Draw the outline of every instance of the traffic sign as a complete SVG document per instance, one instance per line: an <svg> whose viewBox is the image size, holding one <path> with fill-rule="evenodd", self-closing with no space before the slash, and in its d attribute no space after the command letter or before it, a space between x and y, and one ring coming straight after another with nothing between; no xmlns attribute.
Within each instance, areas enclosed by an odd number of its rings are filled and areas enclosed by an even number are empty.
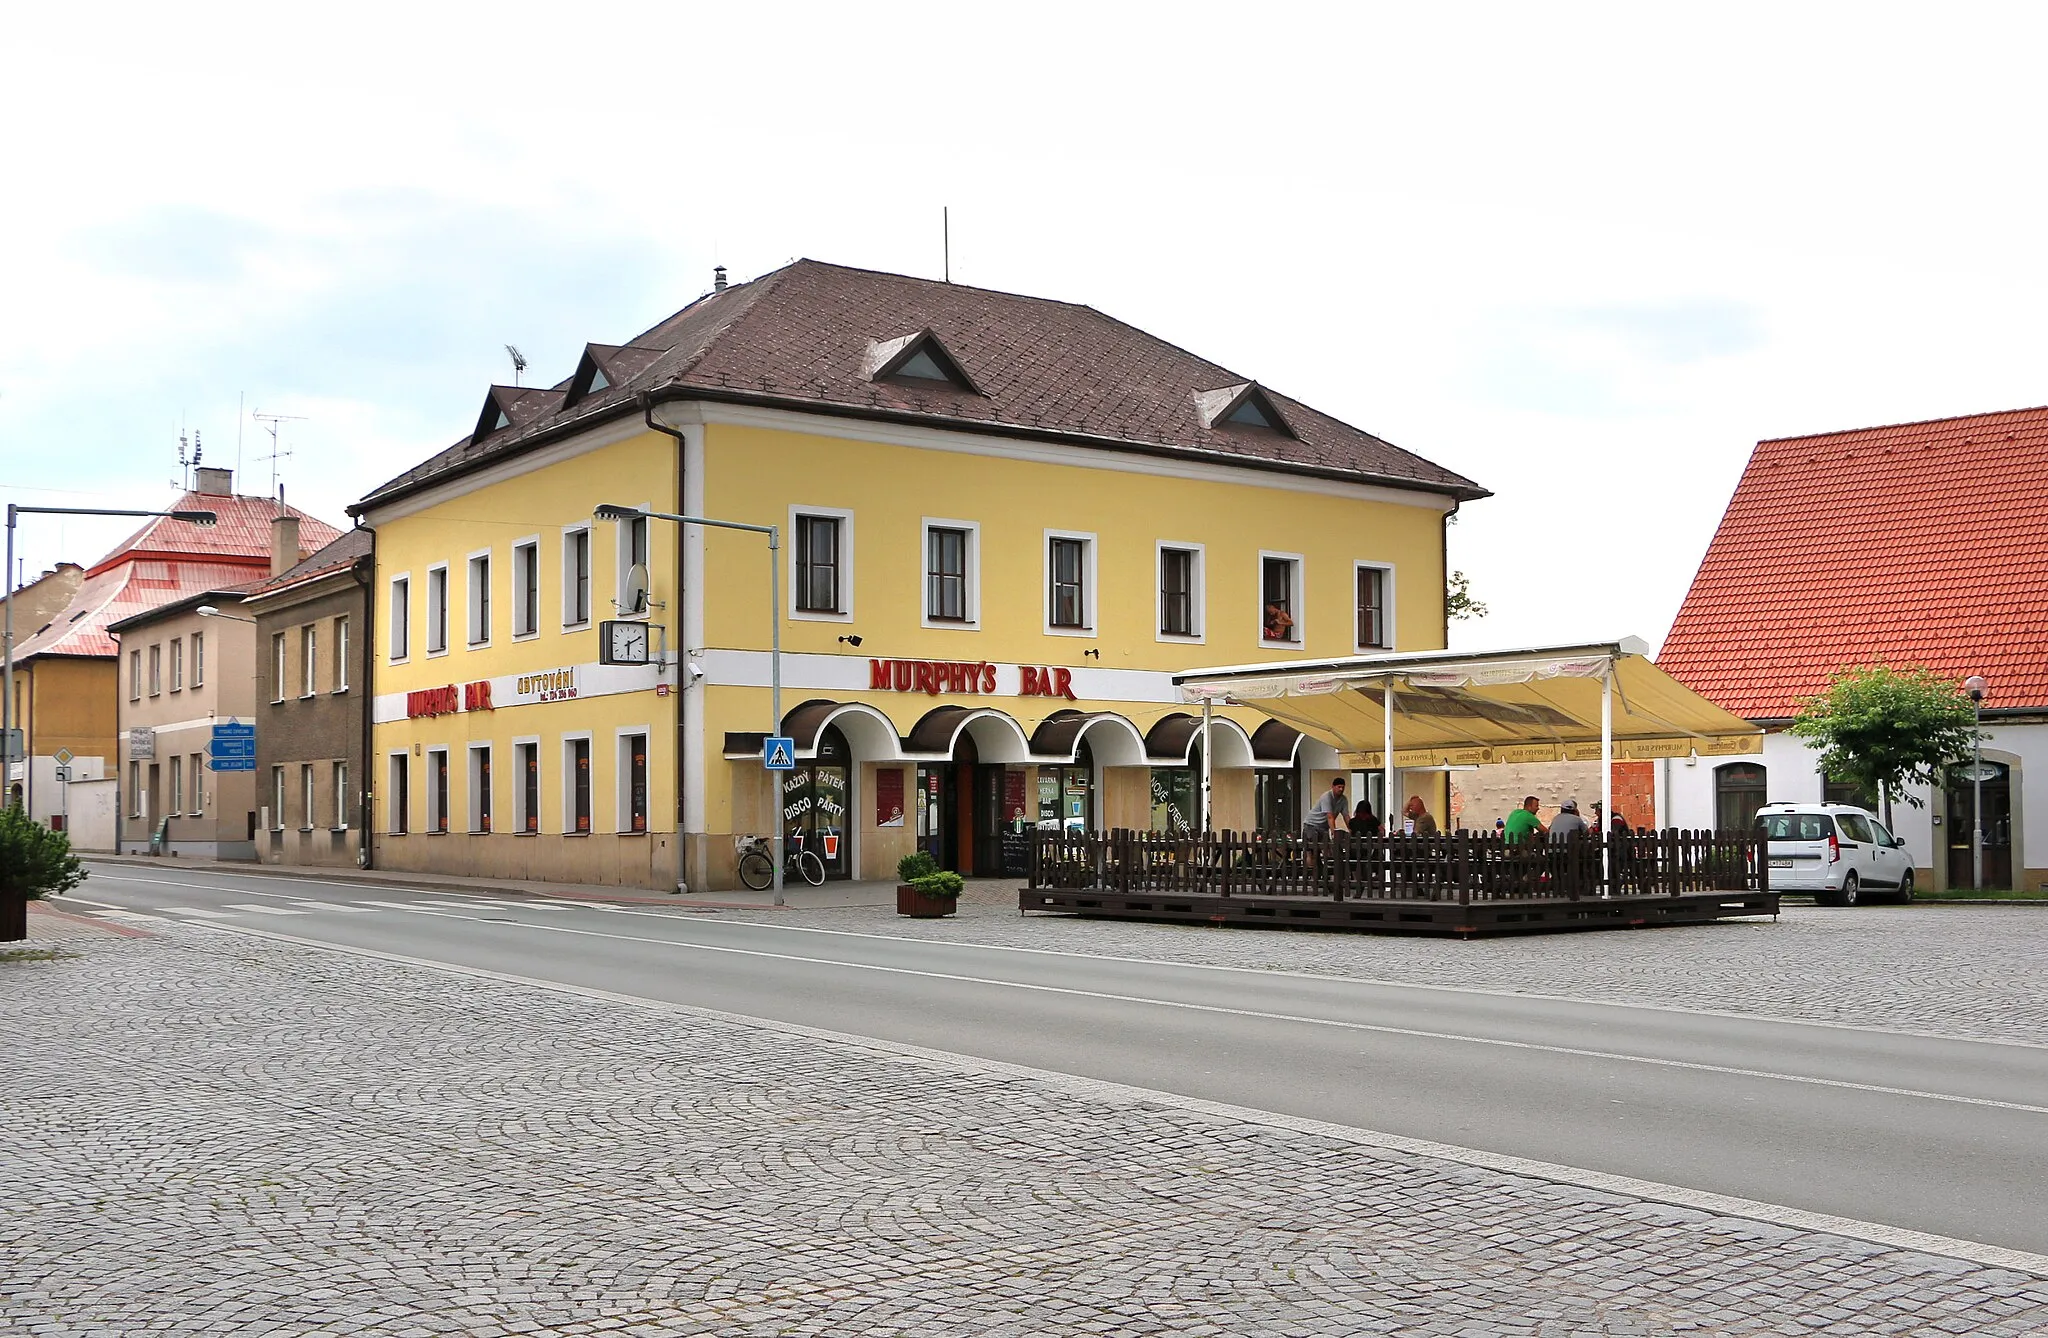
<svg viewBox="0 0 2048 1338"><path fill-rule="evenodd" d="M60 767L68 766L75 759L75 754L67 748L60 748L53 756L54 762Z"/></svg>
<svg viewBox="0 0 2048 1338"><path fill-rule="evenodd" d="M0 730L0 761L15 762L24 760L25 756L24 731L18 729Z"/></svg>
<svg viewBox="0 0 2048 1338"><path fill-rule="evenodd" d="M54 780L60 783L68 782L71 778L69 767L61 764L54 767Z"/></svg>
<svg viewBox="0 0 2048 1338"><path fill-rule="evenodd" d="M793 738L772 735L763 742L763 764L765 769L773 771L787 771L795 768L795 751Z"/></svg>
<svg viewBox="0 0 2048 1338"><path fill-rule="evenodd" d="M254 725L229 722L213 725L209 746L210 755L217 762L247 760L248 766L215 767L216 770L253 770L256 753L256 733Z"/></svg>
<svg viewBox="0 0 2048 1338"><path fill-rule="evenodd" d="M224 757L216 755L209 760L210 769L216 772L251 771L256 771L256 760L254 756L240 757Z"/></svg>

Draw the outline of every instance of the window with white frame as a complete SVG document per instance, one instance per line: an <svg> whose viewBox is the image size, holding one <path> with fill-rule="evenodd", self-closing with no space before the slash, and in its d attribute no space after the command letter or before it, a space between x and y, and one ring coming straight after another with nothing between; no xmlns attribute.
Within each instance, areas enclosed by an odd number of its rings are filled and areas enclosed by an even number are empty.
<svg viewBox="0 0 2048 1338"><path fill-rule="evenodd" d="M1263 552L1260 556L1260 640L1266 645L1297 646L1303 645L1303 560L1301 555Z"/></svg>
<svg viewBox="0 0 2048 1338"><path fill-rule="evenodd" d="M274 831L283 831L285 824L286 783L285 770L281 764L271 767L270 807L269 822L270 829Z"/></svg>
<svg viewBox="0 0 2048 1338"><path fill-rule="evenodd" d="M617 567L614 604L619 617L638 617L648 612L648 596L644 594L630 607L625 598L630 570L636 566L647 569L649 565L649 518L645 516L621 519L615 523L617 549L616 556ZM640 509L652 509L642 503Z"/></svg>
<svg viewBox="0 0 2048 1338"><path fill-rule="evenodd" d="M587 734L576 736L565 736L563 740L564 762L564 831L571 834L588 835L592 830L593 779L591 773L591 737Z"/></svg>
<svg viewBox="0 0 2048 1338"><path fill-rule="evenodd" d="M195 632L191 635L192 653L192 686L198 688L204 686L204 650L205 642L203 633Z"/></svg>
<svg viewBox="0 0 2048 1338"><path fill-rule="evenodd" d="M183 810L183 759L173 754L169 760L169 784L168 788L169 800L168 813L177 814Z"/></svg>
<svg viewBox="0 0 2048 1338"><path fill-rule="evenodd" d="M563 530L562 548L563 588L562 621L565 629L585 626L591 619L591 554L589 525L585 523Z"/></svg>
<svg viewBox="0 0 2048 1338"><path fill-rule="evenodd" d="M801 619L851 621L854 592L852 568L853 516L850 510L821 507L794 507L790 508L792 616Z"/></svg>
<svg viewBox="0 0 2048 1338"><path fill-rule="evenodd" d="M141 763L132 760L129 764L128 787L131 818L142 817L144 799L141 789Z"/></svg>
<svg viewBox="0 0 2048 1338"><path fill-rule="evenodd" d="M512 633L515 638L534 636L539 630L539 545L537 539L527 539L515 544L512 551Z"/></svg>
<svg viewBox="0 0 2048 1338"><path fill-rule="evenodd" d="M316 816L315 770L313 764L301 764L300 769L301 829L310 831L314 827Z"/></svg>
<svg viewBox="0 0 2048 1338"><path fill-rule="evenodd" d="M924 523L924 621L927 626L974 626L978 620L978 591L979 527L977 523L927 518Z"/></svg>
<svg viewBox="0 0 2048 1338"><path fill-rule="evenodd" d="M1394 650L1393 614L1394 572L1390 566L1360 562L1355 564L1355 650Z"/></svg>
<svg viewBox="0 0 2048 1338"><path fill-rule="evenodd" d="M189 762L190 788L188 813L192 816L202 816L204 806L203 755L195 752L190 755Z"/></svg>
<svg viewBox="0 0 2048 1338"><path fill-rule="evenodd" d="M270 667L271 687L270 700L274 703L283 702L286 691L287 654L285 633L274 633L271 639L271 662Z"/></svg>
<svg viewBox="0 0 2048 1338"><path fill-rule="evenodd" d="M170 691L175 692L181 691L183 687L183 640L175 637L170 643Z"/></svg>
<svg viewBox="0 0 2048 1338"><path fill-rule="evenodd" d="M130 701L139 701L143 691L142 651L139 648L129 652L131 686Z"/></svg>
<svg viewBox="0 0 2048 1338"><path fill-rule="evenodd" d="M428 831L435 833L447 833L449 829L450 785L448 749L444 748L428 749L426 754L428 795Z"/></svg>
<svg viewBox="0 0 2048 1338"><path fill-rule="evenodd" d="M1085 533L1049 530L1046 534L1045 563L1045 630L1050 633L1067 635L1090 634L1094 631L1095 589L1095 535Z"/></svg>
<svg viewBox="0 0 2048 1338"><path fill-rule="evenodd" d="M492 831L492 757L490 744L471 745L468 751L469 829L472 833L488 833Z"/></svg>
<svg viewBox="0 0 2048 1338"><path fill-rule="evenodd" d="M468 560L467 599L468 627L467 638L469 646L487 645L491 639L491 560L489 552L472 555Z"/></svg>
<svg viewBox="0 0 2048 1338"><path fill-rule="evenodd" d="M1198 641L1204 636L1203 545L1163 541L1158 544L1158 639Z"/></svg>
<svg viewBox="0 0 2048 1338"><path fill-rule="evenodd" d="M154 644L149 647L149 694L153 697L161 694L162 648L160 644Z"/></svg>
<svg viewBox="0 0 2048 1338"><path fill-rule="evenodd" d="M403 662L409 658L410 609L408 576L399 576L390 581L390 601L388 642L389 660L393 663Z"/></svg>
<svg viewBox="0 0 2048 1338"><path fill-rule="evenodd" d="M431 567L428 572L427 603L427 654L432 655L445 653L448 648L448 571L446 565Z"/></svg>
<svg viewBox="0 0 2048 1338"><path fill-rule="evenodd" d="M515 740L514 748L516 811L516 831L528 834L538 833L540 804L540 747L538 739Z"/></svg>
<svg viewBox="0 0 2048 1338"><path fill-rule="evenodd" d="M392 834L406 834L409 829L410 779L409 757L403 753L392 753L388 758L389 775L386 800L387 831Z"/></svg>
<svg viewBox="0 0 2048 1338"><path fill-rule="evenodd" d="M334 793L334 830L346 830L349 826L349 810L348 767L346 762L333 762L332 777Z"/></svg>
<svg viewBox="0 0 2048 1338"><path fill-rule="evenodd" d="M645 834L648 830L649 803L648 786L649 772L648 733L644 730L619 734L617 744L617 764L618 830L623 833Z"/></svg>
<svg viewBox="0 0 2048 1338"><path fill-rule="evenodd" d="M341 693L347 691L350 685L349 665L350 645L350 618L343 616L334 619L334 638L333 693Z"/></svg>
<svg viewBox="0 0 2048 1338"><path fill-rule="evenodd" d="M309 698L315 695L317 674L317 624L307 624L301 627L301 696ZM310 810L306 816L310 825Z"/></svg>

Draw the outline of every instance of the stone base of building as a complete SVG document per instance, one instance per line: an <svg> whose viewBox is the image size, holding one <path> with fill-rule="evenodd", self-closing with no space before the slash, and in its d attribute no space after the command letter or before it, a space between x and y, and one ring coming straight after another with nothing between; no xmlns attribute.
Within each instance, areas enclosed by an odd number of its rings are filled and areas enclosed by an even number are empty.
<svg viewBox="0 0 2048 1338"><path fill-rule="evenodd" d="M677 843L673 833L637 835L595 833L588 836L448 833L374 834L372 864L381 871L606 885L673 892L677 879Z"/></svg>
<svg viewBox="0 0 2048 1338"><path fill-rule="evenodd" d="M241 861L252 862L257 858L254 843L247 841L173 840L163 853L165 857L209 860L230 862ZM124 840L116 853L126 855L149 855L153 854L150 841Z"/></svg>
<svg viewBox="0 0 2048 1338"><path fill-rule="evenodd" d="M335 868L351 868L359 866L363 834L357 829L313 829L299 830L267 831L259 834L256 844L258 861L272 865Z"/></svg>

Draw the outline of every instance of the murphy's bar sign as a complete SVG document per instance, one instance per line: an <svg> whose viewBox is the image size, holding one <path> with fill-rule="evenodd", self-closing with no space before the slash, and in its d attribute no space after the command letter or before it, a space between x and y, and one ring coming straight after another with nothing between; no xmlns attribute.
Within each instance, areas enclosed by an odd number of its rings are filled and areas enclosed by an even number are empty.
<svg viewBox="0 0 2048 1338"><path fill-rule="evenodd" d="M435 717L463 712L491 711L496 707L492 680L477 680L469 683L411 691L406 694L406 713L409 718ZM506 705L516 705L572 699L579 695L576 671L573 666L519 677L513 683L514 690Z"/></svg>
<svg viewBox="0 0 2048 1338"><path fill-rule="evenodd" d="M948 662L920 660L870 659L870 689L878 691L921 692L934 696L946 693L969 693L989 695L997 693L997 665L987 662ZM1016 695L1054 697L1075 700L1069 669L1061 667L1042 668L1025 664L1017 667L1018 685Z"/></svg>
<svg viewBox="0 0 2048 1338"><path fill-rule="evenodd" d="M407 692L407 714L409 718L432 717L457 713L462 709L460 692L455 684Z"/></svg>

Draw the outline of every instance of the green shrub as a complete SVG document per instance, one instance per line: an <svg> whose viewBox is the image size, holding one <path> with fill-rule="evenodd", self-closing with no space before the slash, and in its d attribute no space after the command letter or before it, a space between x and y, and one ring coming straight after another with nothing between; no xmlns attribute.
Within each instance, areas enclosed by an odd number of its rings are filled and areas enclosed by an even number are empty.
<svg viewBox="0 0 2048 1338"><path fill-rule="evenodd" d="M918 850L899 859L898 870L899 882L907 884L915 883L919 879L938 872L938 863L928 852Z"/></svg>
<svg viewBox="0 0 2048 1338"><path fill-rule="evenodd" d="M61 893L79 885L87 876L80 859L71 853L67 833L52 831L27 816L20 808L9 806L0 809L0 896L33 899Z"/></svg>
<svg viewBox="0 0 2048 1338"><path fill-rule="evenodd" d="M960 874L949 871L935 871L910 880L910 885L923 895L937 897L957 897L964 888L964 879Z"/></svg>

